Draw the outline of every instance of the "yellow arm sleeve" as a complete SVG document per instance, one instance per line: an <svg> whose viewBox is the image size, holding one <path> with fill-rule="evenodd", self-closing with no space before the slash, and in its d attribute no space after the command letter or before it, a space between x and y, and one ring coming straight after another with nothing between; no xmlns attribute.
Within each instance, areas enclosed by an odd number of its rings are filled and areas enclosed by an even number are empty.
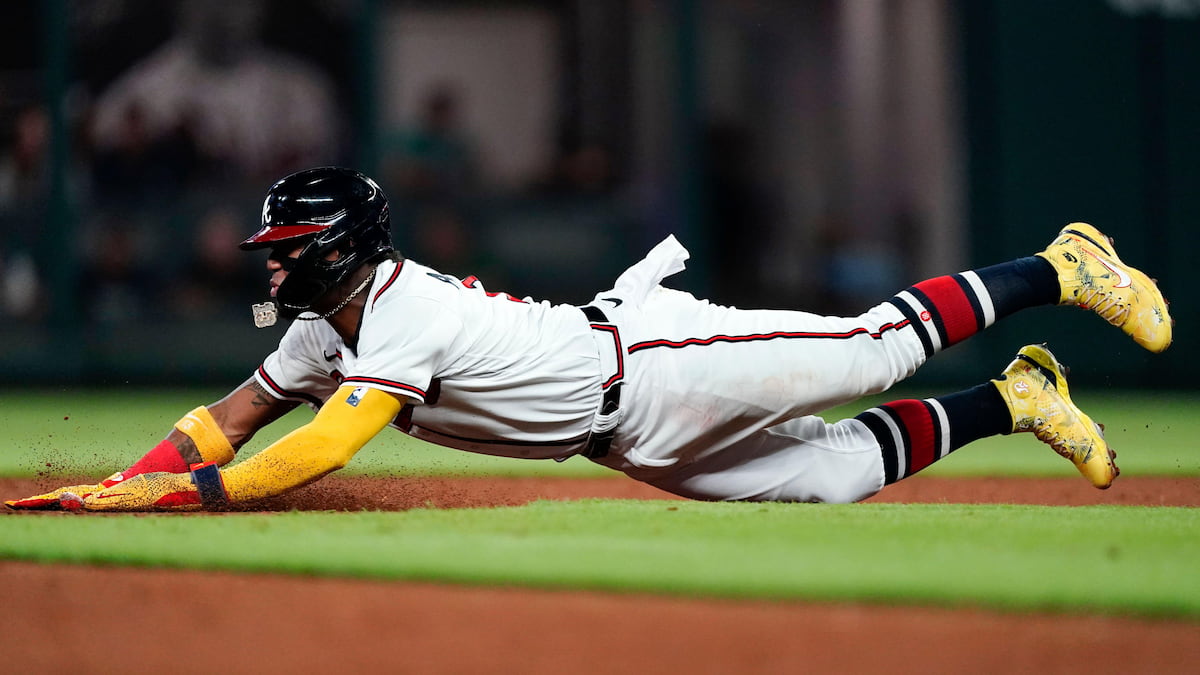
<svg viewBox="0 0 1200 675"><path fill-rule="evenodd" d="M356 386L343 386L324 404L312 422L290 433L258 454L223 472L223 481L230 502L239 502L272 496L305 485L341 468L373 437L396 417L406 400L375 389L362 389L355 396Z"/></svg>
<svg viewBox="0 0 1200 675"><path fill-rule="evenodd" d="M199 406L188 413L174 425L175 429L188 436L193 442L203 461L216 463L223 466L234 459L235 451L222 430L206 406Z"/></svg>

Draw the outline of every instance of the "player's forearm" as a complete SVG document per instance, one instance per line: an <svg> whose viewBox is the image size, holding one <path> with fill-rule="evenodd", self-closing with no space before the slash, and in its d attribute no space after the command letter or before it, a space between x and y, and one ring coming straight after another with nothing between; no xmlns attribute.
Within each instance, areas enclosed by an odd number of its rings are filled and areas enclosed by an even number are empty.
<svg viewBox="0 0 1200 675"><path fill-rule="evenodd" d="M184 473L194 463L209 462L224 465L233 459L235 451L207 407L201 406L192 410L179 420L165 439L155 446L130 467L107 479L106 483L117 482L140 474L157 472Z"/></svg>
<svg viewBox="0 0 1200 675"><path fill-rule="evenodd" d="M310 483L344 466L360 447L354 447L341 440L303 426L256 455L223 472L224 485L230 502L242 502L277 495Z"/></svg>
<svg viewBox="0 0 1200 675"><path fill-rule="evenodd" d="M241 386L219 401L208 406L201 406L191 411L176 423L166 438L126 470L110 478L111 481L154 472L185 473L192 464L208 462L224 465L232 460L236 451L260 429L295 407L295 403L274 398L251 377Z"/></svg>
<svg viewBox="0 0 1200 675"><path fill-rule="evenodd" d="M298 403L275 398L253 378L250 378L231 393L208 407L224 435L235 450L240 448L251 439L258 430L272 423L296 407Z"/></svg>
<svg viewBox="0 0 1200 675"><path fill-rule="evenodd" d="M343 387L330 398L312 422L290 433L258 454L223 472L224 489L230 502L242 502L276 495L312 482L342 467L376 434L395 418L404 402L377 390L355 393L354 387ZM348 404L347 399L353 394L355 398Z"/></svg>

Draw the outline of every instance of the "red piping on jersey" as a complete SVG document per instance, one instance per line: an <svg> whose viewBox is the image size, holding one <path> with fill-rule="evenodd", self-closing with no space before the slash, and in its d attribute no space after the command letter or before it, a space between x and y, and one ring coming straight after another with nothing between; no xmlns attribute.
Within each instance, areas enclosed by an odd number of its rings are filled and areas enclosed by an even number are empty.
<svg viewBox="0 0 1200 675"><path fill-rule="evenodd" d="M365 376L354 376L343 379L343 384L358 383L367 383L380 385L405 391L416 394L423 400L426 398L426 391L411 385L385 379Z"/></svg>
<svg viewBox="0 0 1200 675"><path fill-rule="evenodd" d="M301 399L318 406L322 403L319 399L303 392L293 392L280 387L266 371L264 367L260 365L257 372L263 380L275 393L284 398Z"/></svg>
<svg viewBox="0 0 1200 675"><path fill-rule="evenodd" d="M375 294L372 299L371 305L373 310L375 303L379 298L395 281L398 277L402 269L405 260L399 260L395 269L389 278Z"/></svg>
<svg viewBox="0 0 1200 675"><path fill-rule="evenodd" d="M594 330L610 332L612 334L616 350L616 358L617 368L615 374L602 384L602 390L605 390L615 383L620 382L623 378L623 351L619 332L615 326L608 324L591 323L590 327Z"/></svg>
<svg viewBox="0 0 1200 675"><path fill-rule="evenodd" d="M647 349L662 347L676 349L691 346L707 346L721 342L730 343L763 341L777 339L848 339L858 335L868 334L872 339L881 339L883 333L890 330L899 330L908 326L910 322L906 319L898 323L889 323L880 327L877 332L871 332L864 328L858 328L842 333L792 332L780 331L769 333L738 336L718 335L706 338L691 338L679 341L665 340L653 340L634 344L627 350L630 354Z"/></svg>

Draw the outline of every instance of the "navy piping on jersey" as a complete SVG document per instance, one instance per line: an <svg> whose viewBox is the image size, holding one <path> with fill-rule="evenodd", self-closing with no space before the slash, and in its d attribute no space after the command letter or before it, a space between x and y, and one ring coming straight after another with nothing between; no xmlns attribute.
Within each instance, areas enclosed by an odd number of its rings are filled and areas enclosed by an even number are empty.
<svg viewBox="0 0 1200 675"><path fill-rule="evenodd" d="M414 386L390 380L379 378L363 376L352 376L344 379L342 384L359 383L369 383L398 389L416 394L423 400L426 398L426 391Z"/></svg>
<svg viewBox="0 0 1200 675"><path fill-rule="evenodd" d="M320 406L322 403L320 399L302 392L293 392L280 387L266 371L264 367L260 366L257 372L265 383L277 394L283 398L292 399L299 399L307 402L315 406Z"/></svg>
<svg viewBox="0 0 1200 675"><path fill-rule="evenodd" d="M841 333L797 332L780 331L769 333L744 335L740 336L718 335L705 338L690 338L677 341L661 339L642 342L631 345L628 350L629 354L648 349L662 347L676 349L692 346L709 346L716 343L735 343L765 341L779 339L847 339L860 335L868 335L873 339L881 339L883 334L890 330L899 330L911 325L908 319L895 323L889 323L882 326L874 333L865 328L857 328Z"/></svg>
<svg viewBox="0 0 1200 675"><path fill-rule="evenodd" d="M397 279L403 267L404 260L398 261L395 269L388 279L383 285L375 294L372 299L372 309L379 298Z"/></svg>

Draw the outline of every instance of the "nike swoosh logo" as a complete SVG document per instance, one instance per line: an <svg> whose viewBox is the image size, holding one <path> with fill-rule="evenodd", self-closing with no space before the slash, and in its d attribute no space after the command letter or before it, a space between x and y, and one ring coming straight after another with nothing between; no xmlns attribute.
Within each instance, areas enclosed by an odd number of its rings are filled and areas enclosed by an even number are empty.
<svg viewBox="0 0 1200 675"><path fill-rule="evenodd" d="M623 300L619 298L602 298L602 300L613 303L615 307L616 306L620 306L623 302Z"/></svg>
<svg viewBox="0 0 1200 675"><path fill-rule="evenodd" d="M97 499L104 499L116 497L127 496L134 494L132 493L110 493L108 494L96 494L92 496Z"/></svg>
<svg viewBox="0 0 1200 675"><path fill-rule="evenodd" d="M1093 254L1098 262L1107 269L1117 275L1120 282L1114 286L1117 288L1126 288L1130 286L1132 282L1132 278L1125 270L1118 266L1111 265L1102 258Z"/></svg>

